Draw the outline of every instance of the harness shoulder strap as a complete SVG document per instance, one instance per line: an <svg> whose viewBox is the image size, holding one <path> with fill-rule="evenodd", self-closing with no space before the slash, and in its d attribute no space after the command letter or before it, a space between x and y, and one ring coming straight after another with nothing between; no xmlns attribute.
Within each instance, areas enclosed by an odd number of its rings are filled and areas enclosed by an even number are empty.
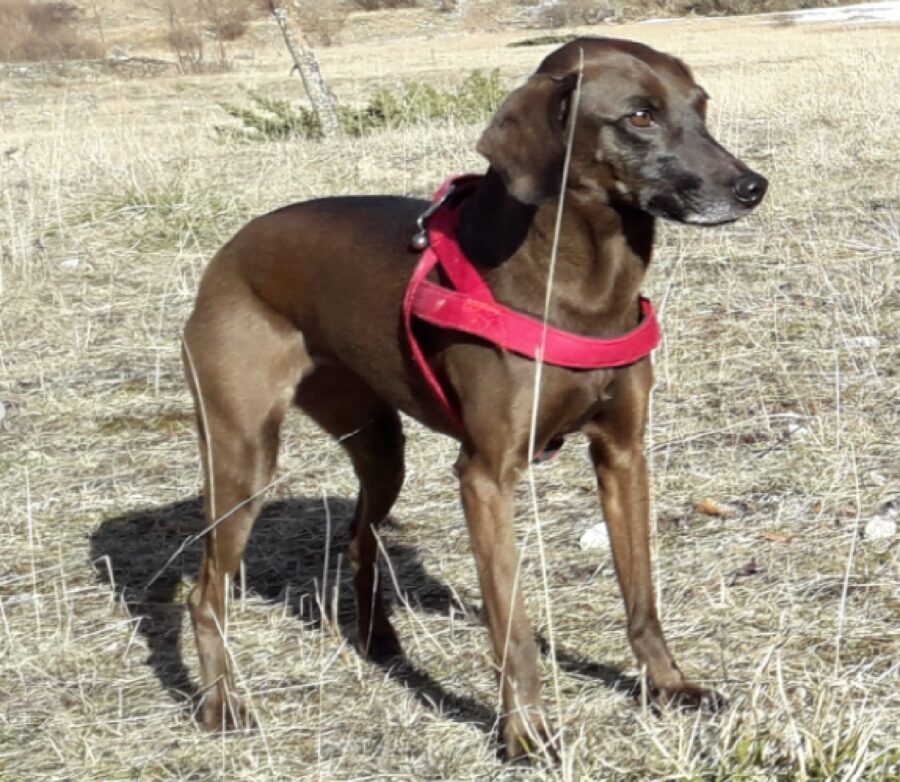
<svg viewBox="0 0 900 782"><path fill-rule="evenodd" d="M461 426L461 420L415 338L412 322L415 317L439 327L477 336L503 349L534 360L543 347L542 362L573 369L596 369L626 366L647 357L659 345L661 333L651 302L642 296L639 301L642 319L638 326L625 334L614 338L586 337L549 326L534 318L499 304L477 269L465 256L454 237L461 203L448 204L450 197L464 195L459 190L473 188L480 178L471 175L446 182L435 196L433 204L419 220L428 242L408 284L403 303L404 327L413 357L427 384L450 416ZM452 287L448 288L426 279L437 266L444 272Z"/></svg>

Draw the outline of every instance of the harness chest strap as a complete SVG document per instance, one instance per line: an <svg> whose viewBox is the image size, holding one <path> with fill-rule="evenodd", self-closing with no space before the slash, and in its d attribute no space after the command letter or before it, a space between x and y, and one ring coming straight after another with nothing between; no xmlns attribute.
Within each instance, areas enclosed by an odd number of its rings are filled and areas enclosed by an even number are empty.
<svg viewBox="0 0 900 782"><path fill-rule="evenodd" d="M544 343L542 360L548 364L575 369L596 369L620 367L635 363L650 354L660 343L660 330L651 302L642 296L639 300L642 318L638 326L622 336L607 339L582 336L546 325L539 320L499 304L475 266L465 257L454 236L459 213L459 202L452 208L445 202L450 194L472 189L481 177L467 176L448 180L436 194L428 215L427 236L428 242L408 284L403 304L404 327L413 357L428 385L451 417L460 425L460 418L430 366L413 332L413 317L418 318L436 326L477 336L503 349L534 360ZM448 288L426 279L430 272L439 265L453 287Z"/></svg>

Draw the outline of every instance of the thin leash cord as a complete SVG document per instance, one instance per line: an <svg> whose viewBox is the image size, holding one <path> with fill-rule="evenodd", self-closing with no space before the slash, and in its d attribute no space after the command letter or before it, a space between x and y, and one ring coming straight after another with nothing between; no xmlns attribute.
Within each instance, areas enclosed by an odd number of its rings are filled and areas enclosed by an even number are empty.
<svg viewBox="0 0 900 782"><path fill-rule="evenodd" d="M528 450L529 454L528 476L540 563L546 615L549 651L552 668L553 682L557 713L557 719L561 719L561 696L550 595L547 563L542 531L534 469L534 462L543 362L549 323L549 315L557 260L565 198L580 100L583 75L584 54L580 48L578 78L573 97L566 151L549 267L542 323L541 343L535 358L534 386ZM565 754L564 734L560 729L560 747L561 755Z"/></svg>

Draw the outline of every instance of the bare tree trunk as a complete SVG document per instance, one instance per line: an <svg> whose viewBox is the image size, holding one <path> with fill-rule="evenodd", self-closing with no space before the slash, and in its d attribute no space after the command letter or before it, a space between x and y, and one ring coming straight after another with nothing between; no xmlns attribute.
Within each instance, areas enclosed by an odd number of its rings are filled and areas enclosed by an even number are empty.
<svg viewBox="0 0 900 782"><path fill-rule="evenodd" d="M289 11L285 0L269 0L269 7L279 26L288 49L293 59L313 108L319 118L323 136L328 137L336 137L341 135L341 128L334 100L327 86L314 52L303 41L302 32L298 37L292 28Z"/></svg>
<svg viewBox="0 0 900 782"><path fill-rule="evenodd" d="M101 17L97 5L97 0L93 0L92 4L93 18L97 28L103 57L107 57L107 51L106 42L102 18Z"/></svg>

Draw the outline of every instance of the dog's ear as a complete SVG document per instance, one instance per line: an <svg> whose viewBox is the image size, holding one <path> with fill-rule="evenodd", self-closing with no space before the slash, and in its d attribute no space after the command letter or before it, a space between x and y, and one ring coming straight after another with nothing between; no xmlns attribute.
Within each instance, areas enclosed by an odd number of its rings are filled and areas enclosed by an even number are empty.
<svg viewBox="0 0 900 782"><path fill-rule="evenodd" d="M509 192L520 202L535 205L550 200L559 195L565 154L564 134L571 97L577 82L577 73L561 77L544 74L535 74L523 85L509 95L498 110L477 144L477 149L501 176Z"/></svg>

